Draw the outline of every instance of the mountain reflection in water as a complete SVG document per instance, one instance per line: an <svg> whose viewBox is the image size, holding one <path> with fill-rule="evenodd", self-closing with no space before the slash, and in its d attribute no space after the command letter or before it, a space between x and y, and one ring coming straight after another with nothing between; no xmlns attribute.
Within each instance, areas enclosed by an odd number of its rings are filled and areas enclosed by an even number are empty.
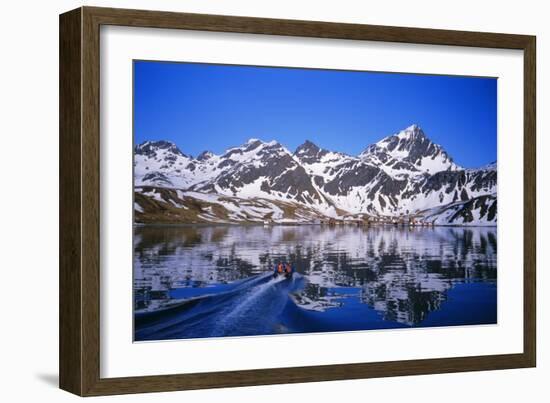
<svg viewBox="0 0 550 403"><path fill-rule="evenodd" d="M135 340L148 340L285 333L360 330L388 328L484 324L496 323L497 236L495 227L439 227L431 228L292 226L142 226L134 228L134 266ZM292 263L298 273L292 280L280 281L271 277L272 268L280 261Z"/></svg>

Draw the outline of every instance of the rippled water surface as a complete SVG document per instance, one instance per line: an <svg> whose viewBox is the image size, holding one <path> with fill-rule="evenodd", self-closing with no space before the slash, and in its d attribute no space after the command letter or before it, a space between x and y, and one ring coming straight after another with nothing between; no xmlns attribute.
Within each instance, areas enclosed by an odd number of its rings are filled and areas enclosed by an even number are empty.
<svg viewBox="0 0 550 403"><path fill-rule="evenodd" d="M488 324L496 323L497 301L496 285L497 273L497 243L496 228L461 228L457 227L415 228L335 226L307 226L143 226L134 228L134 259L135 341L152 340L313 332L364 330L390 328ZM278 261L290 262L298 272L291 278L272 278L273 268Z"/></svg>

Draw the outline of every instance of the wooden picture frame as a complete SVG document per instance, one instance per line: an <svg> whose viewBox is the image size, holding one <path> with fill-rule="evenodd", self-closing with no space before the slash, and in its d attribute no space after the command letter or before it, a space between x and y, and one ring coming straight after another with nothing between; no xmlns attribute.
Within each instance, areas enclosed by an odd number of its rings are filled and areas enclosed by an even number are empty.
<svg viewBox="0 0 550 403"><path fill-rule="evenodd" d="M319 22L103 8L82 7L60 15L60 296L60 388L78 395L85 396L227 387L320 381L532 367L536 364L536 310L535 306L536 206L535 120L536 104L536 42L534 36ZM99 119L100 29L101 25L111 25L309 37L507 49L518 49L524 51L524 266L524 300L523 353L512 354L300 367L116 378L100 378L100 288L99 265L100 225Z"/></svg>

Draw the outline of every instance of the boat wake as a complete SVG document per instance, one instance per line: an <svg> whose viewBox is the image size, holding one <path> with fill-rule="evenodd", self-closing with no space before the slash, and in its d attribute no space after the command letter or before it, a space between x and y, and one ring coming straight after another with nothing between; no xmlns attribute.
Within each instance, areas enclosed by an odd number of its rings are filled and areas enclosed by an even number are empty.
<svg viewBox="0 0 550 403"><path fill-rule="evenodd" d="M232 284L224 291L216 294L210 294L171 303L169 307L160 310L149 312L136 312L135 317L135 341L167 339L194 338L232 336L259 335L288 332L281 320L283 312L288 309L288 305L295 305L289 294L302 288L304 284L304 279L298 272L291 278L279 277L273 278L271 273L258 275Z"/></svg>

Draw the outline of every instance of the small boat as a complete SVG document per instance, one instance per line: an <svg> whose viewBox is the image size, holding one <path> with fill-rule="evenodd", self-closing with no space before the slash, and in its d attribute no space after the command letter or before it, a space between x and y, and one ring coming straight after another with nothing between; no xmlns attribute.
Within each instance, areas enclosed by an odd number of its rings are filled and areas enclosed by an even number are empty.
<svg viewBox="0 0 550 403"><path fill-rule="evenodd" d="M279 278L283 277L288 278L292 278L293 274L293 272L288 273L284 272L286 273L275 273L273 274L273 278Z"/></svg>

